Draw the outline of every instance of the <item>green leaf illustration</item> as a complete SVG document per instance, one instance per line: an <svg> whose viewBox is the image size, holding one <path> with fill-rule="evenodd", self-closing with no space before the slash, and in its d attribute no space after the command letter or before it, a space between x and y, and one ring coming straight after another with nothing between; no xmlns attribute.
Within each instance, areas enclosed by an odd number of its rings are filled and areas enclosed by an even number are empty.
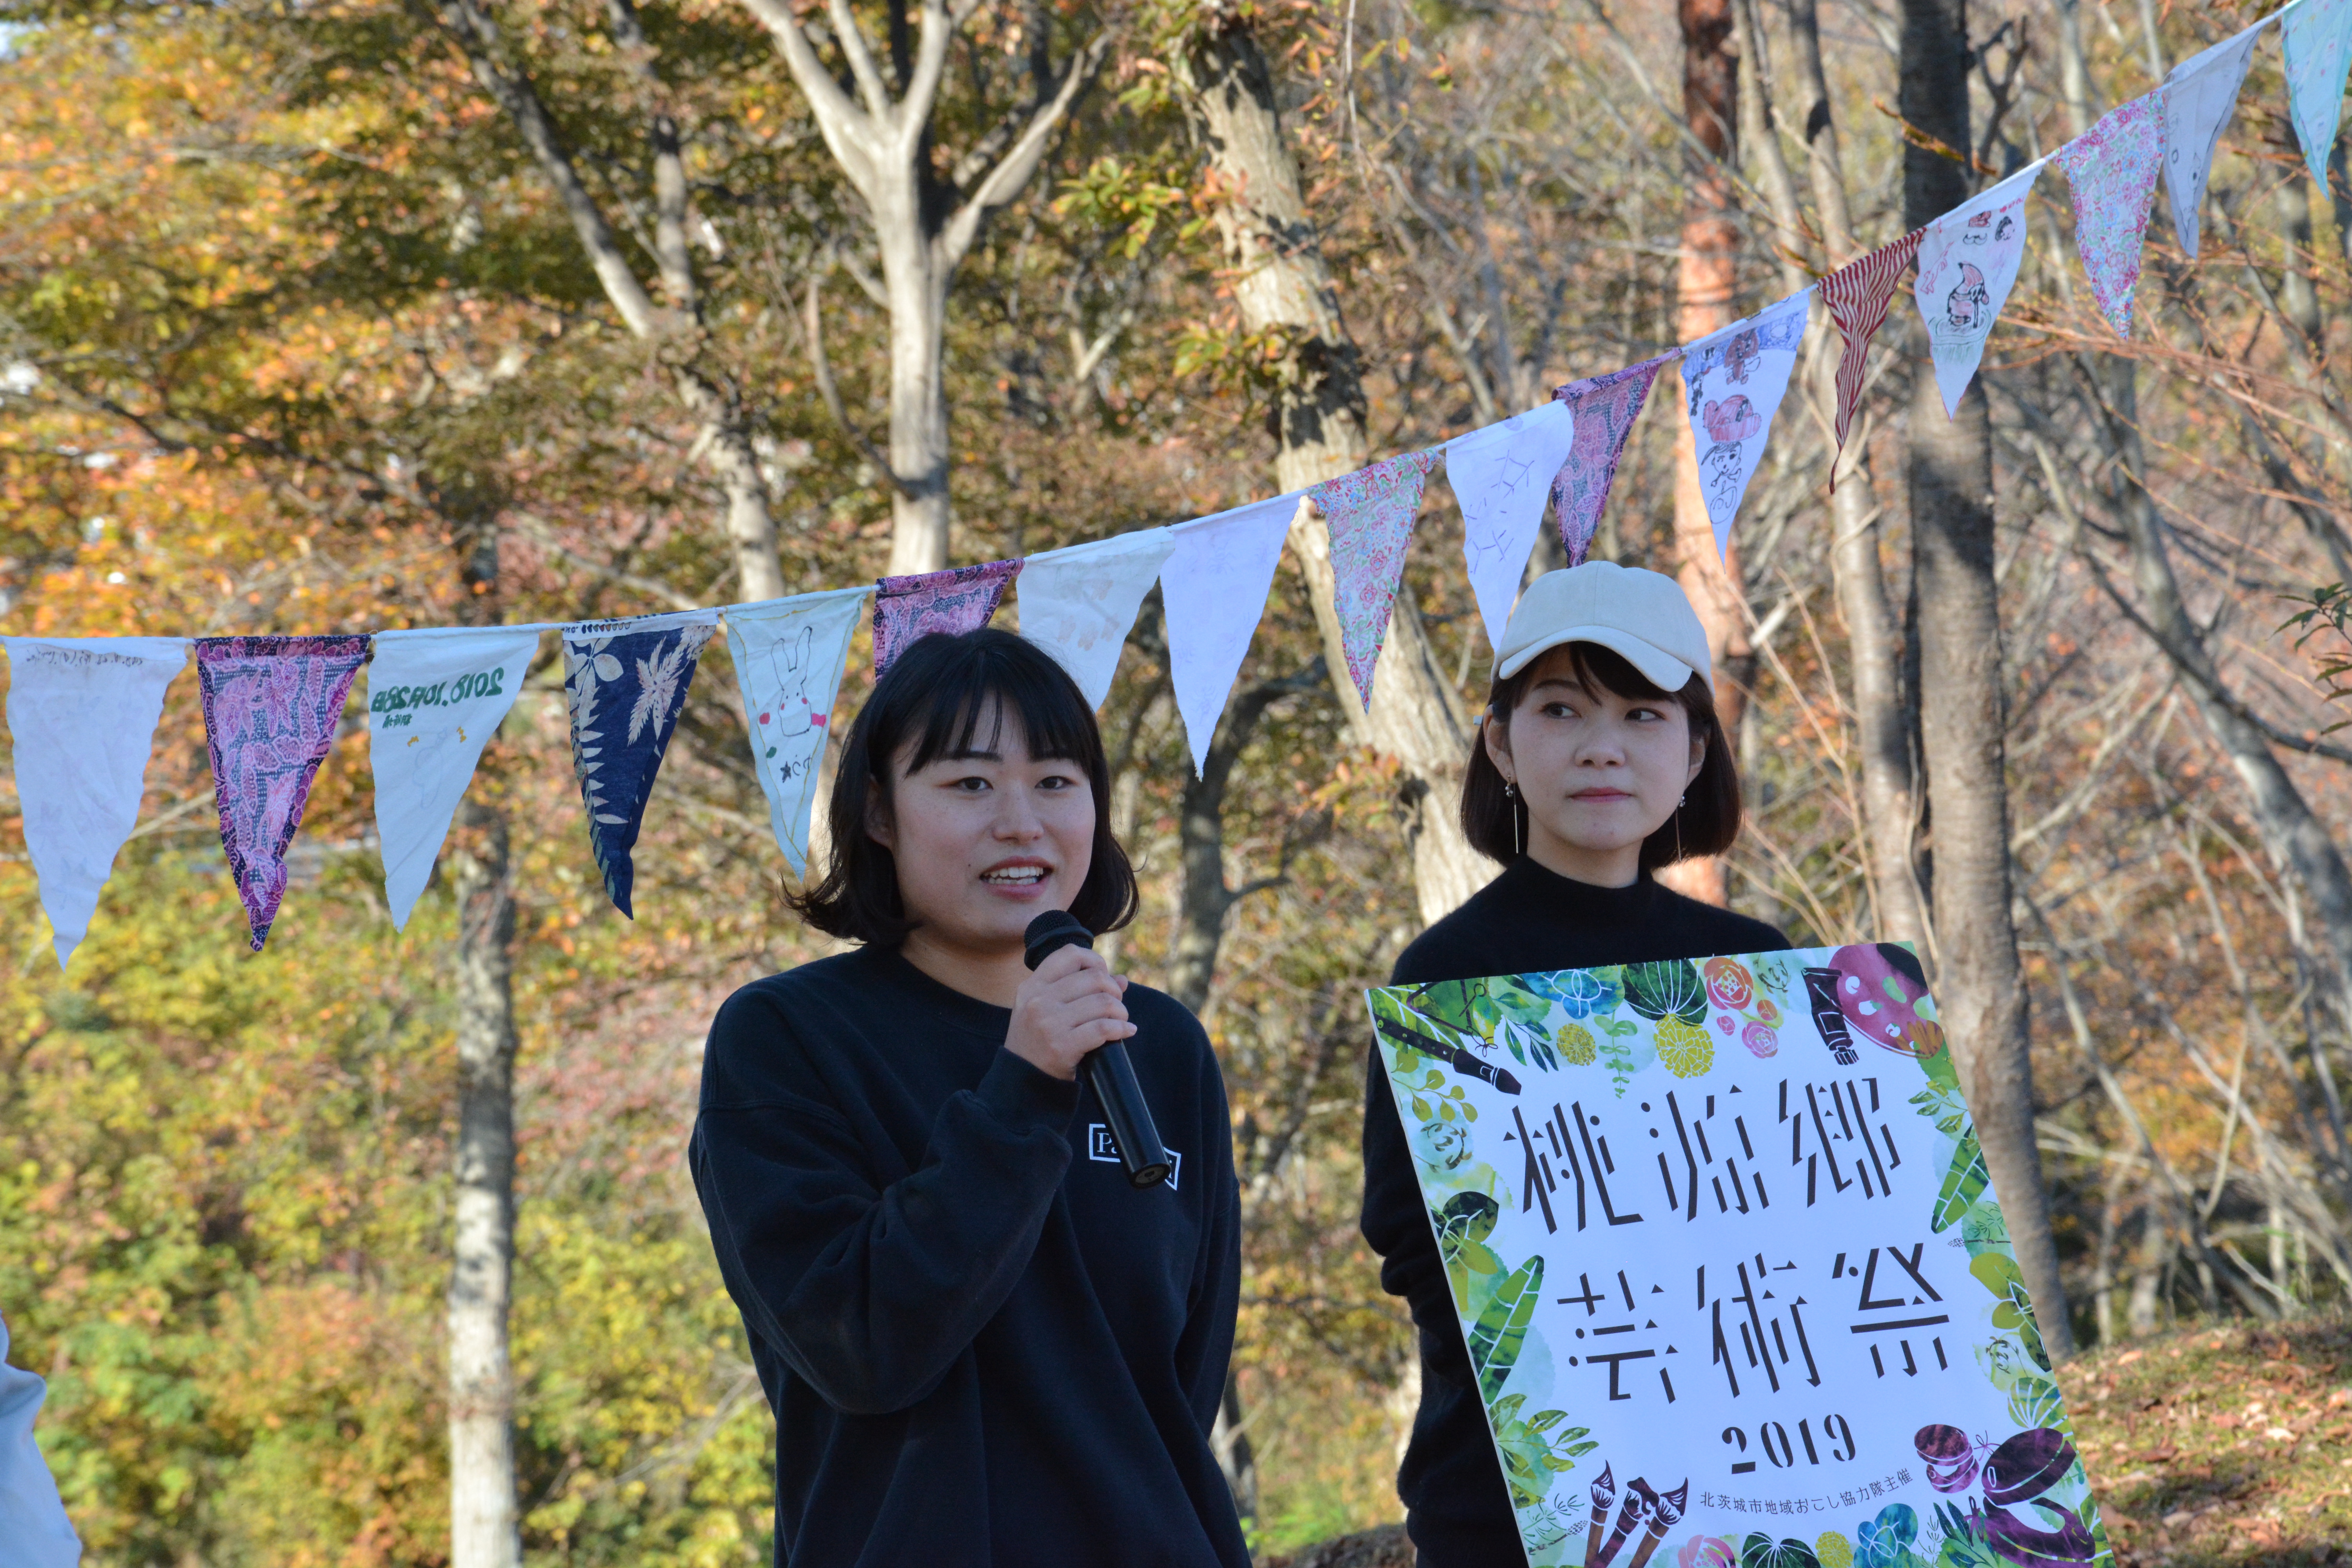
<svg viewBox="0 0 2352 1568"><path fill-rule="evenodd" d="M1930 1216L1931 1230L1940 1233L1958 1221L1985 1192L1990 1180L1981 1147L1973 1130L1959 1143L1953 1155Z"/></svg>
<svg viewBox="0 0 2352 1568"><path fill-rule="evenodd" d="M1469 1334L1469 1349L1484 1395L1490 1401L1496 1397L1517 1361L1539 1299L1545 1260L1537 1255L1504 1279L1497 1287Z"/></svg>

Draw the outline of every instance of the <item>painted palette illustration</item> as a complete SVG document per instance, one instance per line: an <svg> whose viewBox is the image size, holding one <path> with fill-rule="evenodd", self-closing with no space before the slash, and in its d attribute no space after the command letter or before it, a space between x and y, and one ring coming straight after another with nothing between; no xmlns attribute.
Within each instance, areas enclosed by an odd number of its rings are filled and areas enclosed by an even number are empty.
<svg viewBox="0 0 2352 1568"><path fill-rule="evenodd" d="M1531 1568L2000 1568L2114 1563L1931 996L1907 946L1867 944L1381 988L1367 994Z"/></svg>

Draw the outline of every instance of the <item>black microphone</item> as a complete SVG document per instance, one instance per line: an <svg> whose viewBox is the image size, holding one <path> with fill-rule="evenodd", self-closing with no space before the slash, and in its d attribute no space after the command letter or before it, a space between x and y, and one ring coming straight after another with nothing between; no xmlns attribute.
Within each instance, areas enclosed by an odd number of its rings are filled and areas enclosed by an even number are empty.
<svg viewBox="0 0 2352 1568"><path fill-rule="evenodd" d="M1113 1040L1096 1048L1081 1058L1076 1071L1103 1109L1130 1184L1139 1189L1155 1186L1169 1179L1173 1166L1158 1134L1124 1041ZM1024 931L1024 963L1033 972L1052 953L1071 943L1092 950L1094 934L1066 910L1049 910L1034 919Z"/></svg>

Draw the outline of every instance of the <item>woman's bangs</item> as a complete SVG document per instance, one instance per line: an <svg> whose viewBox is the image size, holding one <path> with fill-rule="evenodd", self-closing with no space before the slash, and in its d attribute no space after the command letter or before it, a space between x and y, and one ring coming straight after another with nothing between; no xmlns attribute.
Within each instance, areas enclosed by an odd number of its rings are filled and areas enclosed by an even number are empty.
<svg viewBox="0 0 2352 1568"><path fill-rule="evenodd" d="M912 728L920 728L907 768L911 773L942 758L1002 753L1006 714L1013 715L1032 758L1064 760L1091 768L1099 755L1098 733L1070 683L1046 681L985 649L977 656L954 662L925 692Z"/></svg>

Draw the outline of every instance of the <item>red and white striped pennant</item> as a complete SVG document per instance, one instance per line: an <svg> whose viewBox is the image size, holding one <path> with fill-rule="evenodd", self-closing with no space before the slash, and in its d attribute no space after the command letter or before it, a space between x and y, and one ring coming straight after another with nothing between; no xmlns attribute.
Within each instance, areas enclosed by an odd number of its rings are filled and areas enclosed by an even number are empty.
<svg viewBox="0 0 2352 1568"><path fill-rule="evenodd" d="M1835 376L1837 401L1834 429L1839 456L1842 452L1864 384L1867 348L1885 320L1899 279L1911 265L1926 231L1924 226L1883 247L1860 258L1820 280L1820 296L1842 333L1843 344ZM1831 483L1834 489L1837 461L1833 455Z"/></svg>

